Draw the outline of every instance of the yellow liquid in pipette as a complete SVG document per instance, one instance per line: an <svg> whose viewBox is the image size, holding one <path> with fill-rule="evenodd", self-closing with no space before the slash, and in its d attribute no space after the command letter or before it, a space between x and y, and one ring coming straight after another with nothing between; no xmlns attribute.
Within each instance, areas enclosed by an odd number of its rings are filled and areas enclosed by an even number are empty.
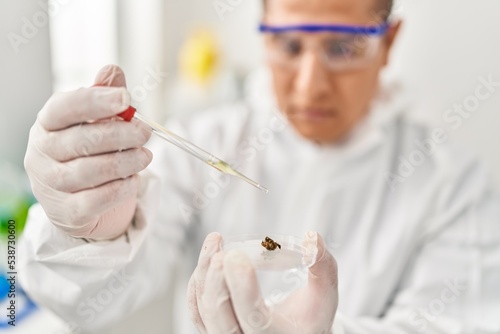
<svg viewBox="0 0 500 334"><path fill-rule="evenodd" d="M208 165L209 164L213 167L226 174L230 174L233 175L238 176L239 173L234 170L230 165L223 161L219 160L220 161L208 161Z"/></svg>
<svg viewBox="0 0 500 334"><path fill-rule="evenodd" d="M266 193L270 192L269 191L268 189L264 187L240 173L233 168L227 163L221 160L213 161L214 160L210 160L206 162L210 165L223 173L235 176L243 180L257 188Z"/></svg>

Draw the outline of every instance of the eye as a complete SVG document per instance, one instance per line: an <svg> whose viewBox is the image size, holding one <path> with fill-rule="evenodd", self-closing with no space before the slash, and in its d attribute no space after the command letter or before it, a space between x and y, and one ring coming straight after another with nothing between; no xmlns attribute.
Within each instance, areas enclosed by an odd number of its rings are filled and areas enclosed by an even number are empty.
<svg viewBox="0 0 500 334"><path fill-rule="evenodd" d="M329 58L338 58L343 57L351 59L355 59L364 57L366 55L367 49L366 43L362 43L362 41L359 41L352 38L343 39L332 41L328 41L325 46L325 52Z"/></svg>
<svg viewBox="0 0 500 334"><path fill-rule="evenodd" d="M337 58L343 56L347 56L351 54L352 52L352 45L349 43L345 41L339 40L341 41L329 41L325 43L325 50L327 54L328 57Z"/></svg>
<svg viewBox="0 0 500 334"><path fill-rule="evenodd" d="M301 54L302 50L302 45L301 41L297 38L290 37L286 36L278 36L276 40L278 46L282 53L288 56L289 57L293 57L298 56Z"/></svg>
<svg viewBox="0 0 500 334"><path fill-rule="evenodd" d="M287 41L287 43L285 45L286 51L291 55L297 55L301 53L301 49L302 49L300 42L296 40L290 40L292 41Z"/></svg>

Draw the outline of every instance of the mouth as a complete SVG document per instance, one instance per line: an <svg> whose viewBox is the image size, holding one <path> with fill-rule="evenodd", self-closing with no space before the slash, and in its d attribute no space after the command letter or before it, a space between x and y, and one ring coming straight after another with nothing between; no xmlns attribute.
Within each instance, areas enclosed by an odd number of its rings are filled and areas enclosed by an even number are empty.
<svg viewBox="0 0 500 334"><path fill-rule="evenodd" d="M332 109L311 107L306 107L304 108L297 108L291 113L289 115L291 118L301 120L301 121L316 122L314 123L321 122L336 117L337 114L335 110Z"/></svg>

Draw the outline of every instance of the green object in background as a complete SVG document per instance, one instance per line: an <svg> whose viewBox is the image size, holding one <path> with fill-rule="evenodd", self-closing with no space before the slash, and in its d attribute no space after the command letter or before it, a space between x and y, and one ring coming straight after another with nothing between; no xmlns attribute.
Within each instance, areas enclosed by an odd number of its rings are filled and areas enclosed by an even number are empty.
<svg viewBox="0 0 500 334"><path fill-rule="evenodd" d="M0 236L4 236L8 234L8 222L14 219L17 232L20 233L24 228L29 208L29 207L35 202L27 198L20 198L10 203L7 208L2 202L0 213L1 211L0 220Z"/></svg>
<svg viewBox="0 0 500 334"><path fill-rule="evenodd" d="M35 203L35 199L26 187L26 178L22 172L9 164L4 163L0 167L0 236L3 240L8 234L8 225L10 220L14 220L16 228L16 237L19 237L25 225L28 212L30 206Z"/></svg>

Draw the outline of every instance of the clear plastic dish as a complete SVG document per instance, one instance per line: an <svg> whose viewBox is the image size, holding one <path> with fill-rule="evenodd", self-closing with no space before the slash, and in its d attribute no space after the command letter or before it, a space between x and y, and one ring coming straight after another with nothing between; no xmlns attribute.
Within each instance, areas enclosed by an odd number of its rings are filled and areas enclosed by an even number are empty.
<svg viewBox="0 0 500 334"><path fill-rule="evenodd" d="M277 235L271 235L251 234L249 235L240 235L225 237L223 239L223 250L228 251L233 249L237 249L244 252L250 258L256 269L261 270L283 270L300 267L309 267L314 264L316 249L312 249L304 246L304 240L293 236ZM268 250L260 244L267 237L269 237L282 246L273 250Z"/></svg>
<svg viewBox="0 0 500 334"><path fill-rule="evenodd" d="M222 247L224 251L237 250L244 252L250 259L256 271L262 295L268 305L276 304L283 300L288 294L303 286L307 283L308 271L309 267L314 264L317 252L316 245L312 246L308 246L304 245L304 239L290 236L272 234L268 235L256 234L249 235L239 235L224 237ZM282 247L274 250L268 250L261 244L265 237L270 237Z"/></svg>

